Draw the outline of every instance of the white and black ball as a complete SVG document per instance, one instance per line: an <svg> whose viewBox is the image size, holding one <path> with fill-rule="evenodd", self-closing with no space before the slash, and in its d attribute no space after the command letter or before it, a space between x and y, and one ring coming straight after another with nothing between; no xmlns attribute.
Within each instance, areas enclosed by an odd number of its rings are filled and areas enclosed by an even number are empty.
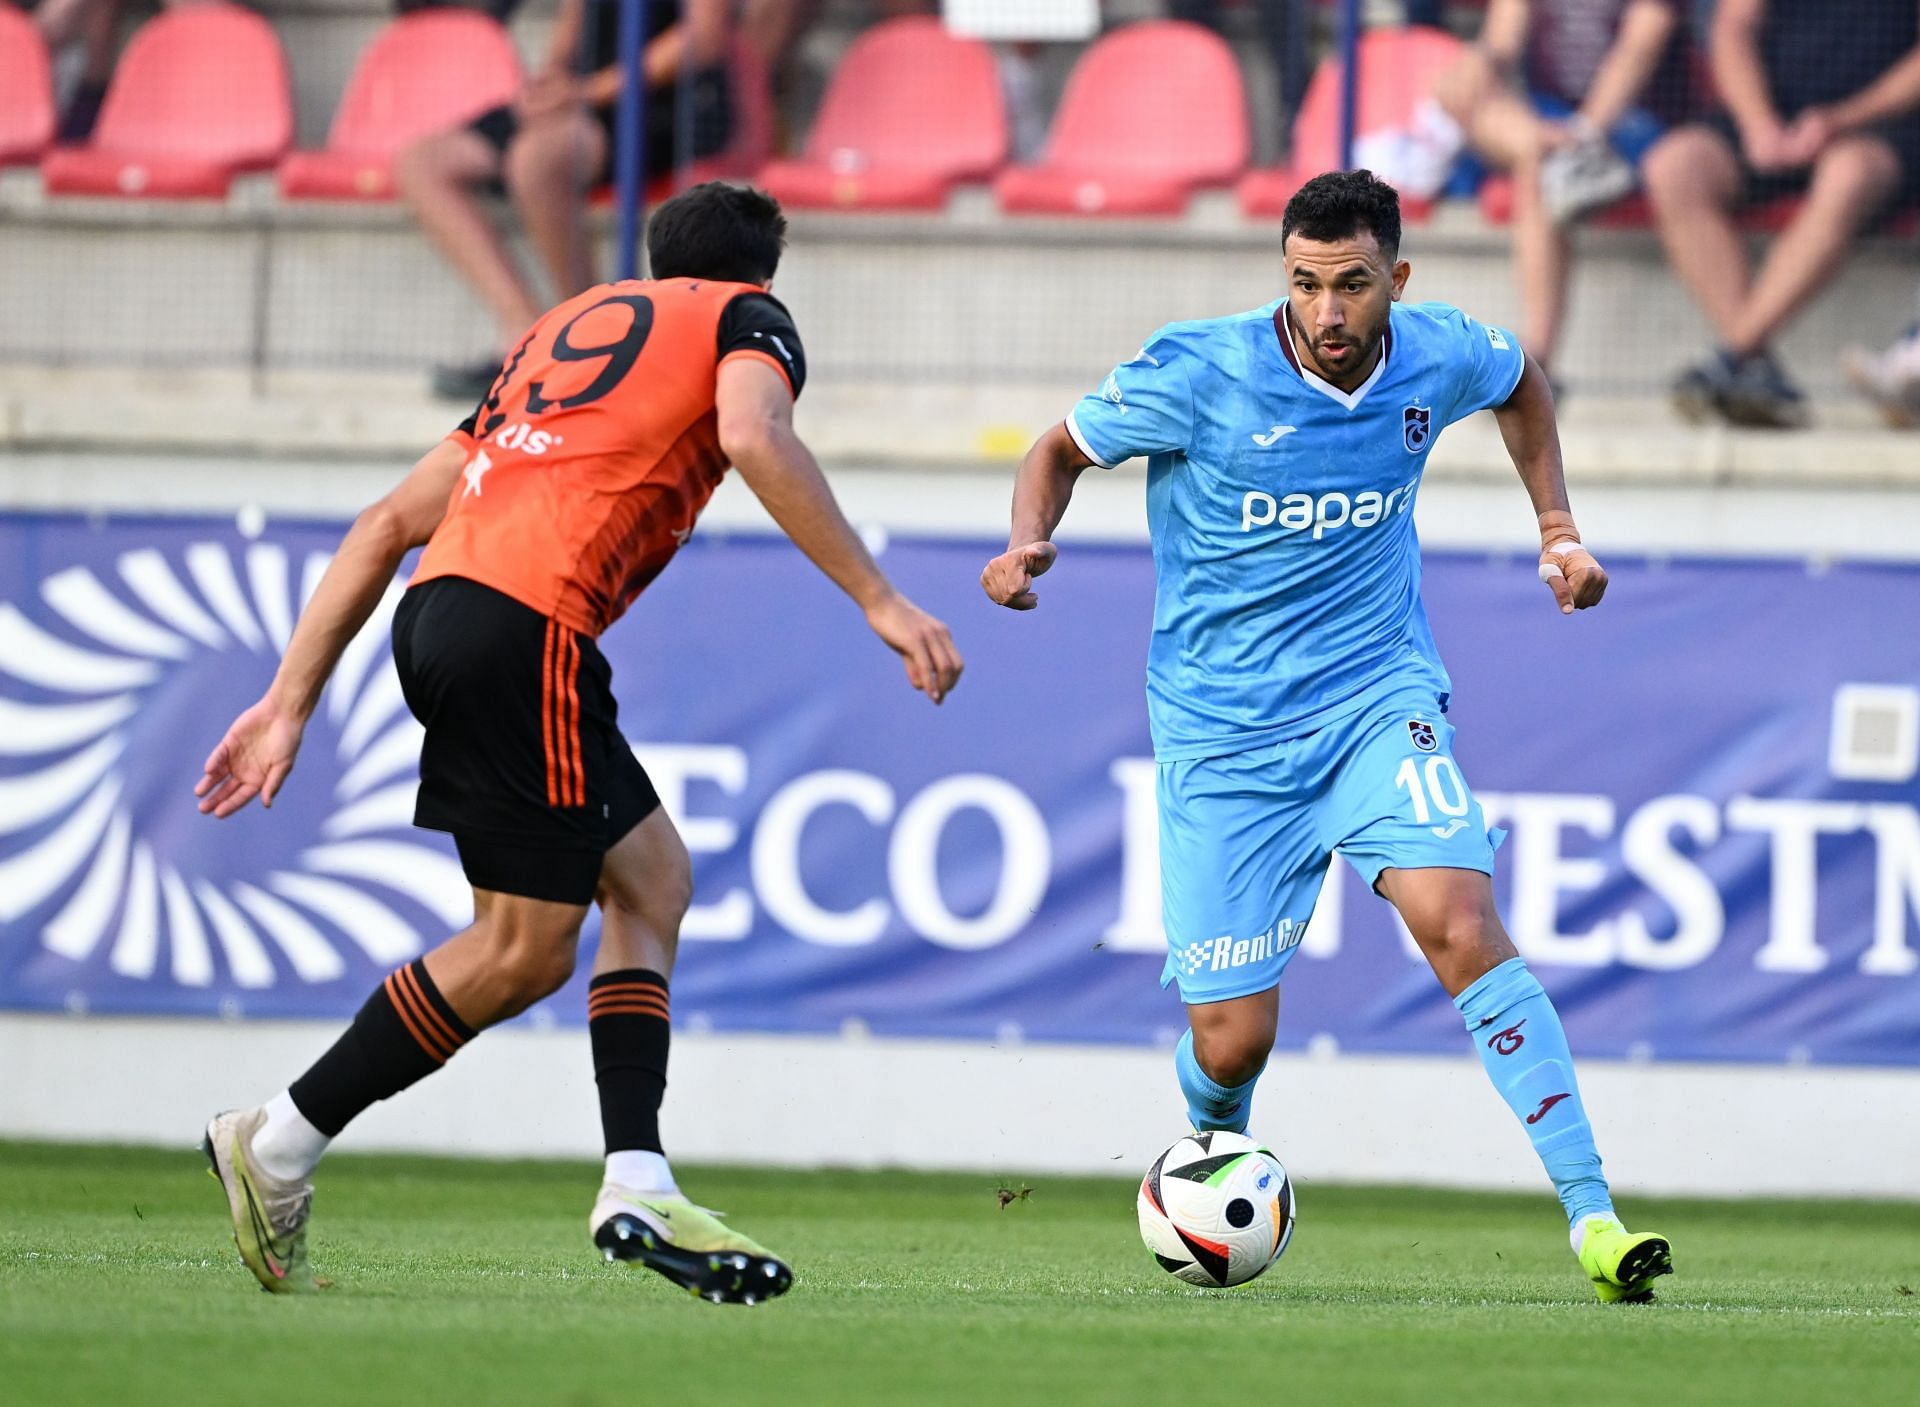
<svg viewBox="0 0 1920 1407"><path fill-rule="evenodd" d="M1263 1274L1285 1252L1293 1231L1295 1215L1293 1190L1286 1169L1271 1151L1244 1134L1210 1130L1185 1136L1156 1159L1141 1183L1137 1204L1142 1239L1164 1270L1189 1283L1210 1288L1245 1284Z"/></svg>

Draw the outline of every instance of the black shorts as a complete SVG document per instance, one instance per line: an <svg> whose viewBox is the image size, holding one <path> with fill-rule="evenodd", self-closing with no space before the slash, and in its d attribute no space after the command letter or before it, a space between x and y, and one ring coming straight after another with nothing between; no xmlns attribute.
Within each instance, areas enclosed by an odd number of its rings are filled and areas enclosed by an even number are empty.
<svg viewBox="0 0 1920 1407"><path fill-rule="evenodd" d="M1741 209L1752 209L1780 199L1805 195L1811 183L1812 168L1786 172L1757 173L1747 164L1739 129L1729 113L1717 110L1697 122L1722 137L1732 149L1742 177ZM1865 129L1865 133L1885 140L1899 158L1902 172L1889 198L1865 227L1872 231L1920 200L1920 118L1907 117Z"/></svg>
<svg viewBox="0 0 1920 1407"><path fill-rule="evenodd" d="M671 87L649 97L645 125L645 168L650 179L674 169L681 161L702 159L724 150L734 133L730 77L723 67L696 73L684 89ZM513 105L500 105L470 121L467 129L482 137L503 157L520 129L520 119ZM590 184L598 186L609 180L616 147L617 103L588 109L605 136L605 154L600 169L593 173ZM501 181L494 181L496 193L505 189ZM683 124L688 129L685 141L680 134Z"/></svg>
<svg viewBox="0 0 1920 1407"><path fill-rule="evenodd" d="M468 129L486 140L503 159L520 128L520 117L512 105L502 105L488 110L468 123ZM590 108L589 113L605 135L605 153L589 184L600 185L608 180L615 148L614 107ZM672 153L671 133L656 134L649 123L648 144L648 170L657 170L656 153L664 150L665 155L658 160L670 161ZM504 180L497 179L490 183L496 193L504 193ZM661 146L662 136L666 146Z"/></svg>
<svg viewBox="0 0 1920 1407"><path fill-rule="evenodd" d="M592 902L605 852L660 805L653 785L620 731L608 664L594 640L485 585L449 576L413 586L402 598L392 625L394 657L408 707L425 727L415 825L453 834L468 880L478 888L576 905Z"/></svg>

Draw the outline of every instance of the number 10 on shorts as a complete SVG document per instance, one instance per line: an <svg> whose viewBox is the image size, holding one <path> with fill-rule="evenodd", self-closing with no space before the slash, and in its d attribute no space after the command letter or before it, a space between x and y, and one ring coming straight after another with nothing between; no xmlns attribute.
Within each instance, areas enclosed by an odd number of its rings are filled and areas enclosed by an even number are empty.
<svg viewBox="0 0 1920 1407"><path fill-rule="evenodd" d="M1426 757L1422 769L1421 758L1411 756L1404 759L1395 777L1396 787L1406 790L1410 798L1415 821L1421 825L1431 825L1435 809L1447 817L1465 817L1469 809L1469 795L1463 778L1450 757L1437 754Z"/></svg>

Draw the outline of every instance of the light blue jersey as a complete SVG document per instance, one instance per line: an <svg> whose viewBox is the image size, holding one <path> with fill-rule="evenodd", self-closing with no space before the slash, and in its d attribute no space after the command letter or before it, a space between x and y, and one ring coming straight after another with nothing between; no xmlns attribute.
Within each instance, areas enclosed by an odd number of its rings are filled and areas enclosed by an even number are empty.
<svg viewBox="0 0 1920 1407"><path fill-rule="evenodd" d="M1148 507L1158 581L1147 690L1156 752L1163 914L1169 948L1161 982L1176 983L1189 1007L1229 1001L1274 988L1304 939L1333 854L1342 855L1375 891L1387 870L1492 870L1498 840L1453 755L1454 728L1441 717L1451 688L1424 615L1413 510L1426 457L1443 426L1509 399L1526 367L1517 339L1445 305L1394 306L1380 365L1351 395L1303 369L1278 303L1237 316L1165 327L1068 417L1069 433L1101 465L1149 455ZM1491 1080L1524 1126L1559 1194L1580 1248L1600 1217L1619 1232L1558 1014L1521 959L1510 958L1455 996ZM1176 1047L1175 1071L1195 1129L1247 1129L1257 1073L1232 1086L1207 1073L1190 1030Z"/></svg>
<svg viewBox="0 0 1920 1407"><path fill-rule="evenodd" d="M1425 461L1440 428L1510 397L1526 360L1515 337L1444 304L1393 305L1383 358L1369 380L1349 395L1301 367L1277 302L1241 315L1168 325L1076 407L1066 424L1084 454L1108 468L1136 455L1149 456L1148 509L1158 584L1148 672L1149 710L1156 755L1162 762L1224 756L1313 731L1360 708L1369 690L1387 682L1428 687L1443 706L1450 687L1423 610L1413 509Z"/></svg>

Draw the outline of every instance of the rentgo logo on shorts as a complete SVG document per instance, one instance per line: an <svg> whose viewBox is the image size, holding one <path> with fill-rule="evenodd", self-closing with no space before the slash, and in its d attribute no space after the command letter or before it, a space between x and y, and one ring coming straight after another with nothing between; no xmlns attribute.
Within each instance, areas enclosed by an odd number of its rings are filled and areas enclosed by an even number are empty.
<svg viewBox="0 0 1920 1407"><path fill-rule="evenodd" d="M1316 542L1330 530L1344 526L1367 529L1396 514L1405 514L1412 504L1417 480L1384 494L1372 490L1353 496L1337 491L1315 497L1305 493L1291 493L1279 498L1260 491L1247 492L1243 500L1243 532L1273 524L1292 531L1309 530Z"/></svg>
<svg viewBox="0 0 1920 1407"><path fill-rule="evenodd" d="M1297 945L1304 935L1307 923L1283 918L1273 927L1249 939L1236 939L1229 935L1198 941L1186 946L1179 961L1185 975L1193 976L1203 971L1219 971L1269 959Z"/></svg>

